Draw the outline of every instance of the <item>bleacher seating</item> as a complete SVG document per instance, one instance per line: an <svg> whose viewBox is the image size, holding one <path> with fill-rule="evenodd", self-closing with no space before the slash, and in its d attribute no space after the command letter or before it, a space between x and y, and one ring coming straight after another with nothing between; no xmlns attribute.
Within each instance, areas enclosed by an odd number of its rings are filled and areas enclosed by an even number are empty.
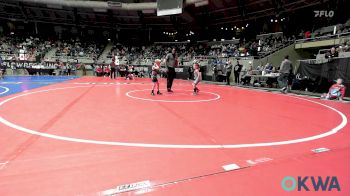
<svg viewBox="0 0 350 196"><path fill-rule="evenodd" d="M7 37L7 36L2 37L0 41L0 53L1 57L5 60L17 60L36 61L40 60L45 54L47 52L51 49L52 45L51 41L38 38L30 36L26 37L12 35L12 36Z"/></svg>

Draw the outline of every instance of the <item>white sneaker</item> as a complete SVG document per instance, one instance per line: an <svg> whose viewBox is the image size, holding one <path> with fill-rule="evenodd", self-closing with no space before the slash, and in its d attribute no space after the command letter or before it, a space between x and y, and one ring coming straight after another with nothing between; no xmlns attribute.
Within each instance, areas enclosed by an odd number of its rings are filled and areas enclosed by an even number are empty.
<svg viewBox="0 0 350 196"><path fill-rule="evenodd" d="M283 88L279 90L283 93L287 92L286 91L287 87L283 87Z"/></svg>

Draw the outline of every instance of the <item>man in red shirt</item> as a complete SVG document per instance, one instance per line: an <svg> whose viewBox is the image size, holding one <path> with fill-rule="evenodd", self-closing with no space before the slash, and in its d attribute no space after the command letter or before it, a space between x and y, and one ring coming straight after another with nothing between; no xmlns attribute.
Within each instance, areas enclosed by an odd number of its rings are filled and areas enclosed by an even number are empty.
<svg viewBox="0 0 350 196"><path fill-rule="evenodd" d="M98 65L96 68L96 75L98 76L102 76L102 74L103 70L102 70L101 66Z"/></svg>
<svg viewBox="0 0 350 196"><path fill-rule="evenodd" d="M304 34L305 38L307 39L311 37L311 32L310 31L306 31Z"/></svg>
<svg viewBox="0 0 350 196"><path fill-rule="evenodd" d="M103 69L104 73L104 76L109 77L110 75L110 71L111 71L108 65L105 65Z"/></svg>
<svg viewBox="0 0 350 196"><path fill-rule="evenodd" d="M343 83L343 80L339 78L336 83L331 86L328 93L322 96L323 97L330 100L335 99L340 99L338 100L342 101L345 94L345 86L341 83Z"/></svg>

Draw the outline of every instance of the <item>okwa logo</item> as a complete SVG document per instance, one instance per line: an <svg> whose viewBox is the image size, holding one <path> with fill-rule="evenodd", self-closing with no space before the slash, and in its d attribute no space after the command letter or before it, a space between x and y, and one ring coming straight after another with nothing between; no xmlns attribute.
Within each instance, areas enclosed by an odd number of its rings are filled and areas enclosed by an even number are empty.
<svg viewBox="0 0 350 196"><path fill-rule="evenodd" d="M320 176L315 177L313 176L307 176L301 177L303 176L298 176L297 179L293 177L289 176L287 176L283 178L282 183L282 188L286 191L294 191L297 187L297 191L341 191L340 185L338 181L337 177L333 176L322 177Z"/></svg>

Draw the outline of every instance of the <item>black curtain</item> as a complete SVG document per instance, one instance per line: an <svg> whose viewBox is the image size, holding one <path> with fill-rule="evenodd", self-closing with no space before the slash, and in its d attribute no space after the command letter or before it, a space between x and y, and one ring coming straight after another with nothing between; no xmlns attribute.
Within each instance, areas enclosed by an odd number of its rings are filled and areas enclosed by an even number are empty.
<svg viewBox="0 0 350 196"><path fill-rule="evenodd" d="M340 58L338 59L328 59L328 62L320 64L316 64L308 62L300 62L299 68L297 72L301 75L301 77L305 76L309 77L312 82L313 80L315 85L314 92L324 93L328 91L329 87L333 84L336 79L341 78L344 80L344 84L346 87L346 92L345 96L350 97L350 58Z"/></svg>

